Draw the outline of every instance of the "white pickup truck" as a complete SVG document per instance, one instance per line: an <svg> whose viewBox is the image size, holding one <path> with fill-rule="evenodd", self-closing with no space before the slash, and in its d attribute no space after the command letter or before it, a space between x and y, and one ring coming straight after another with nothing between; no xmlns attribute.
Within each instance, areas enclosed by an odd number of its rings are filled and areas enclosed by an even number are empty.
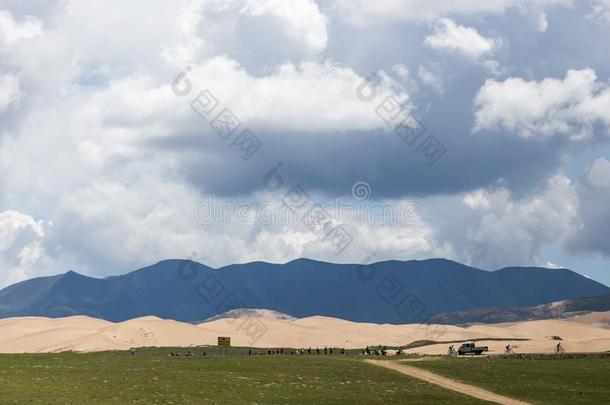
<svg viewBox="0 0 610 405"><path fill-rule="evenodd" d="M484 352L488 351L488 347L486 346L481 346L477 347L474 342L467 342L462 344L458 350L458 355L467 355L465 354L479 355L483 353Z"/></svg>

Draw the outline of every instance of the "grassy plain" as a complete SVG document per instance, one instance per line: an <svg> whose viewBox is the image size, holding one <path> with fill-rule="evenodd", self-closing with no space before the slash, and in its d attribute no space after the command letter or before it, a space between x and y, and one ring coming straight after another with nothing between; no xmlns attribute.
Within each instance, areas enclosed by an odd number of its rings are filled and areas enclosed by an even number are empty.
<svg viewBox="0 0 610 405"><path fill-rule="evenodd" d="M477 403L473 399L385 369L364 363L358 355L277 355L247 356L247 349L234 349L227 355L219 355L217 348L206 349L207 355L202 357L202 349L193 349L194 357L167 356L172 349L151 349L137 350L133 356L128 352L70 353L52 354L0 354L0 403L135 403L158 404L173 403L258 404L293 403L366 403L370 404L405 403L437 403L468 404Z"/></svg>
<svg viewBox="0 0 610 405"><path fill-rule="evenodd" d="M610 355L583 355L554 356L546 355L525 355L508 358L501 357L439 358L409 364L462 382L484 388L500 394L536 404L583 404L606 403L610 397Z"/></svg>

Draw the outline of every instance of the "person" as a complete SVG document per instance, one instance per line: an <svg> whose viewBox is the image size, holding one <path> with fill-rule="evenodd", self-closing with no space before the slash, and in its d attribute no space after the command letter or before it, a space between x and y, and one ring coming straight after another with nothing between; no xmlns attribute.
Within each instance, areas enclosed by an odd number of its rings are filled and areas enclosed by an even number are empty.
<svg viewBox="0 0 610 405"><path fill-rule="evenodd" d="M307 350L308 354L311 354L311 350L312 350L310 346Z"/></svg>
<svg viewBox="0 0 610 405"><path fill-rule="evenodd" d="M319 354L320 354L320 349L318 348L316 348L316 353Z"/></svg>
<svg viewBox="0 0 610 405"><path fill-rule="evenodd" d="M559 342L556 347L556 353L560 353L564 351L562 346L561 343L562 342Z"/></svg>
<svg viewBox="0 0 610 405"><path fill-rule="evenodd" d="M365 350L367 355L370 355L371 353L370 348L369 350L369 346L367 346Z"/></svg>
<svg viewBox="0 0 610 405"><path fill-rule="evenodd" d="M333 352L333 348L331 348L333 347L329 348L329 351L332 356Z"/></svg>

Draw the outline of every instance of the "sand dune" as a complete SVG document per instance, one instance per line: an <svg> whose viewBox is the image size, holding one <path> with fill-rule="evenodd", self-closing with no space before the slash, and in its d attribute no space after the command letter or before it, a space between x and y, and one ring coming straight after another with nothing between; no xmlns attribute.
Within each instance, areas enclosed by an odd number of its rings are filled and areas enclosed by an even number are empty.
<svg viewBox="0 0 610 405"><path fill-rule="evenodd" d="M0 319L0 352L8 353L27 352L40 352L126 350L133 347L153 347L215 345L218 336L231 336L233 346L279 347L325 347L361 348L368 345L403 345L422 340L447 341L463 341L473 339L484 339L478 344L489 346L490 352L501 353L508 342L485 339L530 339L526 341L512 341L518 352L551 352L557 343L550 336L560 336L567 351L610 351L610 330L605 322L610 318L610 313L597 313L564 320L544 320L463 327L444 325L401 325L357 323L339 319L317 316L299 319L280 319L270 312L261 311L254 316L213 320L196 325L149 316L117 323L81 316L51 319L34 317ZM446 353L448 345L443 343L407 350L412 353L438 354Z"/></svg>

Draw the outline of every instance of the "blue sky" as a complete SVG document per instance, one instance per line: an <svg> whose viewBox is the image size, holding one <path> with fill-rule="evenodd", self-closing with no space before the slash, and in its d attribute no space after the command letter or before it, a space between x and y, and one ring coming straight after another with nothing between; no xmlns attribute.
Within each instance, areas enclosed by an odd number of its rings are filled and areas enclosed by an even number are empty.
<svg viewBox="0 0 610 405"><path fill-rule="evenodd" d="M609 285L610 134L610 2L606 0L375 0L236 0L128 1L109 7L103 2L0 0L0 255L0 286L37 276L73 270L95 276L118 274L167 258L191 258L213 266L257 260L285 262L301 256L336 262L443 257L490 270L517 265L567 267ZM289 207L298 194L303 207ZM375 94L363 97L364 86ZM344 235L341 247L333 237Z"/></svg>

